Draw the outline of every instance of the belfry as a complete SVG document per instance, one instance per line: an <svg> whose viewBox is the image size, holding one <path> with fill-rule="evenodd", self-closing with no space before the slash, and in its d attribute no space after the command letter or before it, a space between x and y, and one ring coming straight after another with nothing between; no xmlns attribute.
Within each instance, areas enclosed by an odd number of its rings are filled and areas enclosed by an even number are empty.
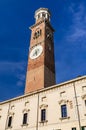
<svg viewBox="0 0 86 130"><path fill-rule="evenodd" d="M54 53L54 41L53 36L54 30L51 25L50 22L50 17L51 15L48 9L46 8L39 8L35 13L35 17L36 21L34 25L30 27L31 31L32 31L31 34L30 48L28 62L27 72L26 81L25 93L27 93L41 89L47 87L54 85L55 85L55 70Z"/></svg>

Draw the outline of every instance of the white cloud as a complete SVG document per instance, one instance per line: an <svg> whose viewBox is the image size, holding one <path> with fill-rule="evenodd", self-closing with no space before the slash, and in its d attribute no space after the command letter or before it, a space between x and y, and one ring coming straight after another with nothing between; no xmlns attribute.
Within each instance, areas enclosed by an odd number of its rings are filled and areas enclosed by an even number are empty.
<svg viewBox="0 0 86 130"><path fill-rule="evenodd" d="M13 72L14 72L19 69L19 70L23 70L24 68L25 63L23 62L18 62L4 61L0 61L0 73L3 72L10 72L8 71Z"/></svg>
<svg viewBox="0 0 86 130"><path fill-rule="evenodd" d="M25 78L25 72L24 74L25 66L25 62L24 61L20 62L12 62L4 61L0 61L0 75L4 75L2 74L7 75L12 74L12 76L17 78L17 80L16 85L19 86L23 86Z"/></svg>
<svg viewBox="0 0 86 130"><path fill-rule="evenodd" d="M21 80L24 80L25 79L25 75L23 75L19 73L18 75L17 73L17 77Z"/></svg>
<svg viewBox="0 0 86 130"><path fill-rule="evenodd" d="M85 39L86 41L86 14L84 5L82 4L79 5L76 10L78 11L75 11L75 7L73 3L69 8L69 9L72 14L71 18L72 16L72 23L70 27L66 38L68 42L73 42L80 41Z"/></svg>
<svg viewBox="0 0 86 130"><path fill-rule="evenodd" d="M23 81L19 80L16 85L19 87L23 86Z"/></svg>
<svg viewBox="0 0 86 130"><path fill-rule="evenodd" d="M19 73L15 76L17 76L18 80L16 84L18 86L23 86L25 79L25 73Z"/></svg>

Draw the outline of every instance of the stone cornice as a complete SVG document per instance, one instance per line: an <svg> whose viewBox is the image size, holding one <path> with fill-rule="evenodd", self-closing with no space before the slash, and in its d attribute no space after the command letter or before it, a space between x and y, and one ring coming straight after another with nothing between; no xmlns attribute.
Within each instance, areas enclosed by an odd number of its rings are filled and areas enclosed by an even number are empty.
<svg viewBox="0 0 86 130"><path fill-rule="evenodd" d="M43 20L39 21L39 22L35 24L28 28L31 30L35 27L39 25L44 22L44 23L50 27L53 32L55 31L51 25L50 22L49 22L47 20Z"/></svg>
<svg viewBox="0 0 86 130"><path fill-rule="evenodd" d="M63 87L61 86L65 87L63 86L65 85L77 82L78 81L86 79L86 76L83 76L76 78L62 83L55 85L45 88L38 90L34 92L29 93L15 98L1 102L0 101L0 105L7 103L11 103L13 101L20 100L18 99L27 98L25 97L36 95L46 91L52 90L56 88Z"/></svg>

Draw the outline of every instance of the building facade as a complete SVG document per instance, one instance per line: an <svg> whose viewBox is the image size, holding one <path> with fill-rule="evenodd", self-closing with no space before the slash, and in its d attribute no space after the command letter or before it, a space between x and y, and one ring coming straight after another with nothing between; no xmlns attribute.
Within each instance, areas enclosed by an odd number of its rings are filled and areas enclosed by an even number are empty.
<svg viewBox="0 0 86 130"><path fill-rule="evenodd" d="M35 25L31 26L32 34L31 33L30 49L28 61L28 63L26 79L25 94L19 97L5 101L0 103L0 130L86 130L86 76L79 77L75 79L59 84L55 84L55 68L54 55L53 34L54 30L50 24L50 13L48 9L44 8L39 8L35 13L36 22Z"/></svg>

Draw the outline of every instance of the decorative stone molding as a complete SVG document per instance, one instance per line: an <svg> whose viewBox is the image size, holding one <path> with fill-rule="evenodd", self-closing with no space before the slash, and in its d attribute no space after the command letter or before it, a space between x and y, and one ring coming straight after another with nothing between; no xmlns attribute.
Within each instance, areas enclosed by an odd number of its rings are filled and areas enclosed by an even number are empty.
<svg viewBox="0 0 86 130"><path fill-rule="evenodd" d="M60 120L69 119L70 119L69 115L68 117L63 117L59 118Z"/></svg>
<svg viewBox="0 0 86 130"><path fill-rule="evenodd" d="M40 104L40 109L45 109L49 106L46 104L42 104L41 106Z"/></svg>
<svg viewBox="0 0 86 130"><path fill-rule="evenodd" d="M12 116L16 113L13 112L9 112L8 116Z"/></svg>
<svg viewBox="0 0 86 130"><path fill-rule="evenodd" d="M29 101L26 101L25 104L26 107L28 103L29 105Z"/></svg>
<svg viewBox="0 0 86 130"><path fill-rule="evenodd" d="M60 105L62 104L66 104L70 101L69 100L65 100L63 99L58 102Z"/></svg>
<svg viewBox="0 0 86 130"><path fill-rule="evenodd" d="M86 91L86 86L84 86L86 85L82 86L82 90L85 91Z"/></svg>
<svg viewBox="0 0 86 130"><path fill-rule="evenodd" d="M41 98L42 103L43 102L47 100L46 96L45 96Z"/></svg>
<svg viewBox="0 0 86 130"><path fill-rule="evenodd" d="M86 79L79 79L81 80L77 80L75 83L76 85L81 84L85 82L86 82Z"/></svg>
<svg viewBox="0 0 86 130"><path fill-rule="evenodd" d="M8 127L5 129L12 129L12 126Z"/></svg>
<svg viewBox="0 0 86 130"><path fill-rule="evenodd" d="M73 103L74 102L70 101L69 102L70 109L73 109Z"/></svg>
<svg viewBox="0 0 86 130"><path fill-rule="evenodd" d="M41 126L42 125L47 125L48 120L44 120L46 121L41 121L39 122Z"/></svg>
<svg viewBox="0 0 86 130"><path fill-rule="evenodd" d="M61 93L60 91L60 96L64 95L66 92L67 91L62 91Z"/></svg>
<svg viewBox="0 0 86 130"><path fill-rule="evenodd" d="M29 109L25 109L27 108L23 109L22 113L28 112L27 113L31 110Z"/></svg>
<svg viewBox="0 0 86 130"><path fill-rule="evenodd" d="M83 96L82 94L82 99L86 99L86 94L84 94Z"/></svg>
<svg viewBox="0 0 86 130"><path fill-rule="evenodd" d="M11 110L15 108L15 106L13 104L10 108Z"/></svg>
<svg viewBox="0 0 86 130"><path fill-rule="evenodd" d="M23 124L20 126L24 127L29 125L27 122L26 124Z"/></svg>
<svg viewBox="0 0 86 130"><path fill-rule="evenodd" d="M60 104L58 105L68 104L72 110L73 106L73 102L69 100L65 100L63 99L58 102Z"/></svg>

